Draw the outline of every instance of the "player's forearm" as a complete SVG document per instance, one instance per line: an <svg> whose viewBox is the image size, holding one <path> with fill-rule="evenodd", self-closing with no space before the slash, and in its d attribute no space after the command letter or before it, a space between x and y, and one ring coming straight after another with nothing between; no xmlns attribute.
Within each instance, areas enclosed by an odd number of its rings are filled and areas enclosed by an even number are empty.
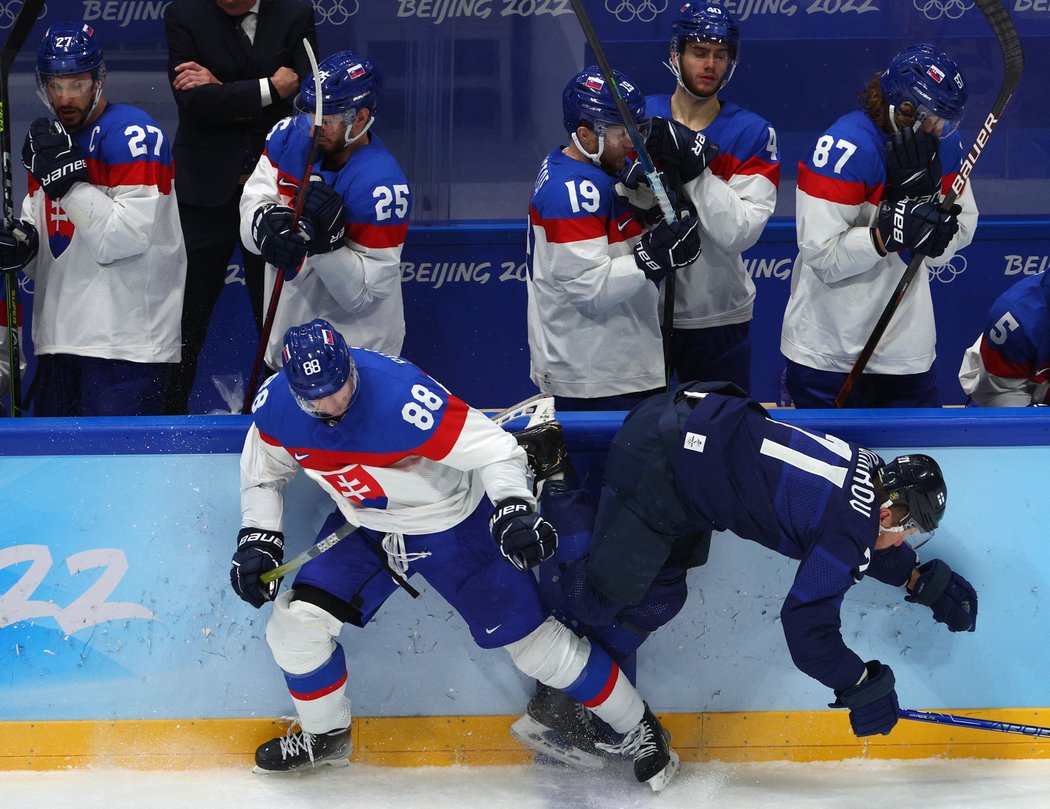
<svg viewBox="0 0 1050 809"><path fill-rule="evenodd" d="M632 253L612 259L605 253L596 255L562 255L552 260L551 275L558 283L570 304L585 315L602 315L650 287L651 283L638 268Z"/></svg>
<svg viewBox="0 0 1050 809"><path fill-rule="evenodd" d="M143 254L150 249L162 195L156 188L143 187L119 193L115 198L111 198L98 188L88 183L77 183L62 199L63 208L76 229L76 236L88 244L97 262L104 265Z"/></svg>
<svg viewBox="0 0 1050 809"><path fill-rule="evenodd" d="M722 251L728 253L742 253L757 243L776 205L776 187L762 176L734 177L730 183L709 172L704 172L683 189L696 208L698 218L704 231L704 238L711 241Z"/></svg>

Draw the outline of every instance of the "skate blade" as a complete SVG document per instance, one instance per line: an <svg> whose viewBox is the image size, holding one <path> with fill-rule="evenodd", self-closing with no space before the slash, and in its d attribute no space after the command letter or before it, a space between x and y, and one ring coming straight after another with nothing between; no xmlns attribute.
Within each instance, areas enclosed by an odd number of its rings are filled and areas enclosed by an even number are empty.
<svg viewBox="0 0 1050 809"><path fill-rule="evenodd" d="M676 777L680 769L680 757L674 750L670 750L670 760L665 768L647 781L654 792L659 792L666 788Z"/></svg>
<svg viewBox="0 0 1050 809"><path fill-rule="evenodd" d="M270 770L261 768L256 764L252 770L253 774L272 776L299 776L320 771L324 767L342 768L350 765L349 752L346 757L340 758L327 759L310 765L304 765L293 769L283 770Z"/></svg>
<svg viewBox="0 0 1050 809"><path fill-rule="evenodd" d="M520 743L538 753L570 766L594 770L605 769L606 763L604 758L589 753L566 743L552 731L525 714L511 726L511 735Z"/></svg>

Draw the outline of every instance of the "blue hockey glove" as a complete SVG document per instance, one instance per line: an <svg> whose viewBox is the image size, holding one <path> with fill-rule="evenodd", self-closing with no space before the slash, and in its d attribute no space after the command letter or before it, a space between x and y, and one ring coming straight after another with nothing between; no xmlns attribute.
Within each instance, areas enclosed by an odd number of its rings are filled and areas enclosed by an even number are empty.
<svg viewBox="0 0 1050 809"><path fill-rule="evenodd" d="M237 549L231 560L230 580L232 587L239 597L256 608L261 608L263 604L276 598L282 578L266 584L259 579L261 575L280 566L284 560L283 533L248 527L239 530Z"/></svg>
<svg viewBox="0 0 1050 809"><path fill-rule="evenodd" d="M663 219L662 210L640 163L627 158L618 176L621 183L616 187L617 198L626 206L631 209L646 227L654 226ZM677 197L664 172L658 172L661 183L673 208L677 206Z"/></svg>
<svg viewBox="0 0 1050 809"><path fill-rule="evenodd" d="M914 586L904 600L910 602L930 606L936 623L945 623L952 632L975 631L978 608L978 597L972 585L960 575L952 571L949 565L941 560L935 559L919 567L920 574Z"/></svg>
<svg viewBox="0 0 1050 809"><path fill-rule="evenodd" d="M502 555L523 572L551 557L557 549L558 535L554 527L535 512L528 502L520 498L507 498L497 503L489 524L490 532L499 545Z"/></svg>
<svg viewBox="0 0 1050 809"><path fill-rule="evenodd" d="M307 255L312 233L312 226L308 221L300 220L300 228L297 232L292 229L293 212L291 208L271 204L259 208L255 211L252 227L252 236L264 260L282 270L286 281L295 277Z"/></svg>
<svg viewBox="0 0 1050 809"><path fill-rule="evenodd" d="M61 199L76 182L89 182L87 162L61 123L44 118L37 118L30 126L22 151L23 164L50 199Z"/></svg>
<svg viewBox="0 0 1050 809"><path fill-rule="evenodd" d="M936 135L920 129L905 128L884 145L884 151L887 171L886 196L891 202L902 199L923 200L934 200L940 196L942 169L939 153L939 141Z"/></svg>
<svg viewBox="0 0 1050 809"><path fill-rule="evenodd" d="M943 254L959 227L957 217L961 210L960 206L954 204L949 212L944 212L934 203L903 199L893 203L883 201L879 207L877 228L887 251L892 252L908 249L921 252L932 259Z"/></svg>
<svg viewBox="0 0 1050 809"><path fill-rule="evenodd" d="M302 212L303 219L312 223L313 237L310 242L309 251L311 255L331 252L345 246L346 213L343 200L338 191L315 174L306 186Z"/></svg>
<svg viewBox="0 0 1050 809"><path fill-rule="evenodd" d="M899 705L895 689L895 679L890 667L882 665L879 661L867 661L866 666L866 679L859 684L840 692L836 692L837 701L828 705L833 708L848 708L850 712L850 721L854 734L859 737L879 734L888 735L898 721Z"/></svg>
<svg viewBox="0 0 1050 809"><path fill-rule="evenodd" d="M672 167L677 170L680 180L684 185L699 176L719 153L719 147L708 139L703 133L695 131L672 119L653 117L651 130L646 142L646 148L654 162L665 168Z"/></svg>
<svg viewBox="0 0 1050 809"><path fill-rule="evenodd" d="M669 273L693 263L701 253L701 245L698 219L687 211L679 210L679 219L671 223L662 221L651 230L644 234L634 248L634 256L636 264L649 280L658 285Z"/></svg>
<svg viewBox="0 0 1050 809"><path fill-rule="evenodd" d="M38 232L32 224L18 219L13 219L9 228L0 223L0 272L15 272L24 268L37 254L39 245Z"/></svg>

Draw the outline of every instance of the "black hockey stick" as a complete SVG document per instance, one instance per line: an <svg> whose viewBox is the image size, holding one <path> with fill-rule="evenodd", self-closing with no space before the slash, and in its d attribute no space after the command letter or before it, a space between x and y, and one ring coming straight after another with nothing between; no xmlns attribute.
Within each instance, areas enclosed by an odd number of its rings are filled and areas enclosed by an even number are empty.
<svg viewBox="0 0 1050 809"><path fill-rule="evenodd" d="M997 124L1019 81L1024 67L1024 58L1021 44L1012 20L1000 0L974 0L991 26L1003 53L1005 65L1004 79L998 96L948 193L940 205L943 211L949 211L957 197L962 193L974 165L983 151L992 132ZM925 258L924 254L917 252L913 256L903 275L835 399L835 407L843 407L871 357Z"/></svg>
<svg viewBox="0 0 1050 809"><path fill-rule="evenodd" d="M675 222L675 213L665 188L651 158L631 112L624 100L607 57L588 16L582 0L571 0L577 18L589 45L594 53L600 69L611 91L618 110L637 154L638 161L657 200L665 221L669 223ZM670 361L673 324L676 273L672 271L665 276L663 309L661 326L665 363L665 375L669 381L671 370Z"/></svg>
<svg viewBox="0 0 1050 809"><path fill-rule="evenodd" d="M315 55L309 42L305 37L302 41L313 72L316 99L312 132L304 171L293 209L292 230L297 232L299 219L302 213L306 189L310 180L312 165L322 127L323 111L321 81ZM259 378L284 281L284 268L277 268L277 273L260 336L259 346L254 360L244 398L241 413L248 414L252 413L251 406L258 388Z"/></svg>
<svg viewBox="0 0 1050 809"><path fill-rule="evenodd" d="M5 226L10 229L14 214L13 188L11 156L11 126L9 84L9 76L15 60L44 6L44 0L24 0L0 53L0 151L2 158L3 214ZM18 417L22 414L20 336L18 330L18 288L16 272L6 272L4 280L5 284L8 350L10 417Z"/></svg>
<svg viewBox="0 0 1050 809"><path fill-rule="evenodd" d="M961 727L1038 737L1050 737L1050 728L1045 727L1024 725L994 720L986 720L949 714L935 713L905 709L899 709L898 716L903 719Z"/></svg>

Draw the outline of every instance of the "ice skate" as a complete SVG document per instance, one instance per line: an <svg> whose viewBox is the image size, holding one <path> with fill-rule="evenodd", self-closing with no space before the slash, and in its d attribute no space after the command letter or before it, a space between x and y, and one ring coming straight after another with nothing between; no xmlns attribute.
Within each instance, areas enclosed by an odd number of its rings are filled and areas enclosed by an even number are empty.
<svg viewBox="0 0 1050 809"><path fill-rule="evenodd" d="M655 792L661 791L673 781L680 768L680 757L670 746L670 734L664 729L646 703L641 721L625 735L620 742L613 744L598 743L597 748L612 753L633 757L636 778L639 782L648 783Z"/></svg>
<svg viewBox="0 0 1050 809"><path fill-rule="evenodd" d="M592 723L586 708L559 690L540 684L536 694L529 702L526 713L511 726L511 734L521 743L539 753L566 764L595 770L604 768L610 756L597 747L602 738Z"/></svg>
<svg viewBox="0 0 1050 809"><path fill-rule="evenodd" d="M276 738L259 746L256 751L256 765L253 771L257 773L273 773L309 770L322 766L347 766L352 748L352 742L349 728L318 734L311 734L301 729L296 720L289 728L285 736Z"/></svg>

